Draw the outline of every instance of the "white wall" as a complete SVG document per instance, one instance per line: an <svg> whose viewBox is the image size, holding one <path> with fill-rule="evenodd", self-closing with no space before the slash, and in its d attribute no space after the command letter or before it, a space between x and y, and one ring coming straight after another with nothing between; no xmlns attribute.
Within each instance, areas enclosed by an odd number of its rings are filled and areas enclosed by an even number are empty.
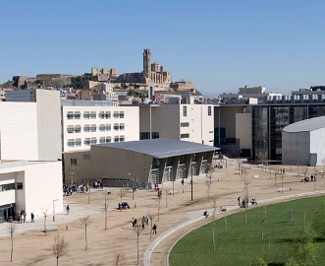
<svg viewBox="0 0 325 266"><path fill-rule="evenodd" d="M0 132L1 148L0 155L2 160L38 160L38 143L37 120L37 111L35 103L7 102L0 102Z"/></svg>
<svg viewBox="0 0 325 266"><path fill-rule="evenodd" d="M63 106L62 109L63 133L63 152L72 152L79 151L90 150L90 145L85 145L84 142L85 138L97 138L97 144L99 144L100 137L111 137L113 143L116 136L124 136L125 140L123 141L132 141L139 140L139 106ZM96 111L96 119L85 119L82 114L86 111ZM82 118L68 120L67 115L69 111L74 112L80 112ZM68 133L68 125L72 126L81 125L81 133ZM81 139L81 146L68 147L68 139ZM111 111L111 118L107 119L102 119L98 117L100 111ZM96 125L96 132L84 132L84 125ZM101 124L111 124L111 130L102 132L98 130ZM114 118L113 115L114 111L124 112L124 118ZM124 123L124 130L114 130L114 125L115 123L119 124Z"/></svg>
<svg viewBox="0 0 325 266"><path fill-rule="evenodd" d="M56 213L63 212L63 194L62 171L62 162L49 162L47 163L43 163L26 167L25 176L25 189L26 211L29 216L32 211L37 217L42 216L45 211L49 215L53 215L53 200L58 199L55 203L55 207Z"/></svg>
<svg viewBox="0 0 325 266"><path fill-rule="evenodd" d="M310 153L316 153L317 155L317 165L325 165L325 128L320 128L322 129L315 130L310 132Z"/></svg>

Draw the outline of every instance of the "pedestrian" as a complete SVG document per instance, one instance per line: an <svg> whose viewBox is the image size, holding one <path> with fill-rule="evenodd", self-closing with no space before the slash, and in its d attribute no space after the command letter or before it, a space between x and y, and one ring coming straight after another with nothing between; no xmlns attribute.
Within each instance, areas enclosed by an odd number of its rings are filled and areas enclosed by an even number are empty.
<svg viewBox="0 0 325 266"><path fill-rule="evenodd" d="M26 220L26 213L27 212L23 211L23 221L25 224Z"/></svg>
<svg viewBox="0 0 325 266"><path fill-rule="evenodd" d="M152 230L153 234L157 234L157 230L156 232L157 228L156 224L154 224L152 228Z"/></svg>
<svg viewBox="0 0 325 266"><path fill-rule="evenodd" d="M132 224L132 227L136 226L135 225L135 218L133 216L131 220Z"/></svg>
<svg viewBox="0 0 325 266"><path fill-rule="evenodd" d="M145 223L148 227L149 223L149 217L147 215L145 218Z"/></svg>
<svg viewBox="0 0 325 266"><path fill-rule="evenodd" d="M241 198L240 196L236 199L238 200L238 204L240 207L240 202Z"/></svg>
<svg viewBox="0 0 325 266"><path fill-rule="evenodd" d="M70 206L68 204L66 207L67 215L69 215L70 210Z"/></svg>
<svg viewBox="0 0 325 266"><path fill-rule="evenodd" d="M32 211L31 216L31 223L34 223L34 215Z"/></svg>

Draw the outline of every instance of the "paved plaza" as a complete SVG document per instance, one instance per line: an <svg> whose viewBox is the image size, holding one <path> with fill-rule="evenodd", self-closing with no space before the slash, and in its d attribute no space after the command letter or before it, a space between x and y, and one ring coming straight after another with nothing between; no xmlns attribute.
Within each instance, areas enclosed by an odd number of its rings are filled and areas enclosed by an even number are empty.
<svg viewBox="0 0 325 266"><path fill-rule="evenodd" d="M249 198L256 198L259 206L273 202L283 201L306 196L325 194L325 179L318 175L317 182L300 182L303 175L307 172L312 174L323 169L285 166L285 174L278 173L282 166L267 168L260 166L242 164L240 172L238 160L223 160L222 169L217 169L211 174L212 180L208 201L208 188L206 175L194 178L193 187L193 201L191 201L191 191L190 178L182 185L181 180L175 181L173 190L173 182L164 183L162 197L159 204L156 191L141 190L133 193L127 190L121 193L121 189L92 189L90 193L75 193L71 196L64 196L64 205L70 204L70 214L60 213L56 214L54 223L52 213L47 214L46 220L47 234L44 234L44 217L36 217L35 223L31 223L28 215L26 223L16 224L16 234L14 238L14 248L13 263L10 262L10 253L11 243L8 231L8 223L0 224L0 265L56 265L56 261L51 251L54 238L58 233L63 236L68 245L68 253L59 259L60 265L114 265L117 254L123 254L125 265L137 265L137 235L131 223L133 217L140 221L142 217L149 214L153 216L153 224L157 224L157 235L150 234L150 223L139 234L139 265L167 265L167 260L170 249L177 239L194 228L212 220L211 216L204 218L203 211L208 210L211 214L215 198L219 210L221 205L227 212L216 212L219 218L234 212L243 211L238 206L237 197L243 197L248 192ZM85 251L85 234L80 219L89 215L88 236L88 249ZM127 210L117 210L118 202L128 202L131 208ZM105 192L108 206L107 230L105 230ZM111 195L107 195L107 191L111 191Z"/></svg>

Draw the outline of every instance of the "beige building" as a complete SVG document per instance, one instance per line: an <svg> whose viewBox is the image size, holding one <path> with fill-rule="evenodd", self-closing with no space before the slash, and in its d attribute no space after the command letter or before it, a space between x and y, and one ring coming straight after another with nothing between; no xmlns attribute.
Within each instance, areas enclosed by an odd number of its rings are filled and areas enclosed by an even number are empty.
<svg viewBox="0 0 325 266"><path fill-rule="evenodd" d="M214 109L212 105L198 104L163 104L159 105L151 104L151 105L140 106L140 139L150 139L150 131L151 133L151 138L163 138L181 140L213 146L214 144Z"/></svg>

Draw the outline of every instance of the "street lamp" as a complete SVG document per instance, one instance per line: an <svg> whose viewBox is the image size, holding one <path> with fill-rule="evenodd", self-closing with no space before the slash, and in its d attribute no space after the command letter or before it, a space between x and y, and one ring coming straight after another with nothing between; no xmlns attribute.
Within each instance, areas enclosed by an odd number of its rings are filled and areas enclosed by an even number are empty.
<svg viewBox="0 0 325 266"><path fill-rule="evenodd" d="M192 163L191 165L191 201L193 201L193 167L194 167Z"/></svg>
<svg viewBox="0 0 325 266"><path fill-rule="evenodd" d="M55 222L55 201L59 201L59 199L54 199L53 202L53 222Z"/></svg>

